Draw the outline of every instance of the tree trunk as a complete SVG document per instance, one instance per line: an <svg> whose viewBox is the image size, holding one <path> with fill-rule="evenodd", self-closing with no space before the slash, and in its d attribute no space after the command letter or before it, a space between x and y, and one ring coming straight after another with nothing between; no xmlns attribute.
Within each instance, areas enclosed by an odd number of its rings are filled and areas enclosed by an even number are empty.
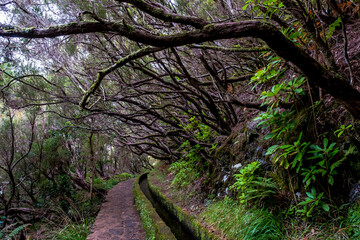
<svg viewBox="0 0 360 240"><path fill-rule="evenodd" d="M89 137L90 156L90 188L90 190L89 195L90 193L90 198L92 201L93 186L95 171L94 156L93 143L92 138L93 140L93 133L92 131Z"/></svg>

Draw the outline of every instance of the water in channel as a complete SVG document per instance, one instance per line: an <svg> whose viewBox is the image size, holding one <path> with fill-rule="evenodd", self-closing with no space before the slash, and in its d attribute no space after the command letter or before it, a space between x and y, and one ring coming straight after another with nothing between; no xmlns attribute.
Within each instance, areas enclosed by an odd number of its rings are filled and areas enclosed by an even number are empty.
<svg viewBox="0 0 360 240"><path fill-rule="evenodd" d="M140 179L140 187L143 192L145 195L150 201L158 214L171 230L175 236L178 240L197 240L188 230L187 228L183 227L181 223L177 220L177 218L170 213L166 211L159 202L155 200L155 199L152 195L149 189L147 175Z"/></svg>

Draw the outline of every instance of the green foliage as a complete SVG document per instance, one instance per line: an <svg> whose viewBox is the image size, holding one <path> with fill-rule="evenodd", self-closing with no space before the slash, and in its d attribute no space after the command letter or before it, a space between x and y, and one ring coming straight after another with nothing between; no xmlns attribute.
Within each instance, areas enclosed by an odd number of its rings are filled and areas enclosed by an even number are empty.
<svg viewBox="0 0 360 240"><path fill-rule="evenodd" d="M279 107L280 102L289 102L289 100L294 100L296 95L304 95L304 91L301 87L305 81L305 77L297 77L288 82L284 81L279 84L277 84L273 85L270 91L263 91L260 98L265 100L264 104L268 105L268 108L272 108Z"/></svg>
<svg viewBox="0 0 360 240"><path fill-rule="evenodd" d="M137 210L139 211L141 220L146 234L146 239L149 240L155 240L156 238L156 231L154 226L153 225L154 223L146 206L146 203L139 196L135 196L135 205Z"/></svg>
<svg viewBox="0 0 360 240"><path fill-rule="evenodd" d="M135 175L127 173L120 173L122 174L114 175L112 178L116 179L121 182L135 177Z"/></svg>
<svg viewBox="0 0 360 240"><path fill-rule="evenodd" d="M341 159L333 163L331 163L331 161L338 153L340 149L337 147L335 147L336 143L332 143L328 146L328 140L326 137L323 141L323 147L321 147L317 145L313 145L309 146L314 150L308 152L314 155L313 156L307 159L316 159L320 161L316 165L318 168L316 172L317 174L321 174L323 176L327 175L329 184L333 185L334 183L333 175L337 173L335 169L337 167L341 164L341 162L345 160L346 158ZM309 181L307 175L306 175L304 179L306 188L309 184Z"/></svg>
<svg viewBox="0 0 360 240"><path fill-rule="evenodd" d="M286 169L295 169L303 178L304 188L307 189L311 186L311 192L306 192L307 198L297 205L303 207L295 211L308 218L310 218L318 214L321 209L325 210L327 213L329 210L329 205L322 201L324 192L317 193L315 187L317 185L321 184L321 179L325 180L327 184L327 196L331 199L330 186L334 185L334 177L337 173L336 169L346 160L349 154L353 154L355 151L355 147L351 145L341 156L340 149L335 142L329 144L328 138L324 138L322 146L301 141L302 135L301 132L298 138L292 145L273 145L267 150L266 155L274 155L273 161ZM312 162L309 164L304 162L305 159Z"/></svg>
<svg viewBox="0 0 360 240"><path fill-rule="evenodd" d="M264 14L264 18L267 16L271 18L273 14L278 14L279 12L284 6L282 2L277 0L248 0L242 9L244 11L248 9L251 5L251 12L252 12L258 15L256 16L261 16L263 12ZM259 7L261 4L262 8Z"/></svg>
<svg viewBox="0 0 360 240"><path fill-rule="evenodd" d="M53 132L52 132L50 137L44 140L42 152L43 161L42 162L41 168L45 169L49 168L58 167L62 167L61 164L66 158L70 157L70 153L64 146L64 139L62 135L61 137L61 133ZM40 152L40 144L39 146L35 146L35 148L33 152L35 154L39 154Z"/></svg>
<svg viewBox="0 0 360 240"><path fill-rule="evenodd" d="M94 188L99 189L108 190L112 188L114 186L120 182L116 179L110 178L112 179L106 180L105 180L101 178L95 178L93 184Z"/></svg>
<svg viewBox="0 0 360 240"><path fill-rule="evenodd" d="M248 204L254 201L259 200L263 200L270 196L274 194L276 189L278 188L276 184L274 184L271 178L266 178L258 175L259 170L260 166L260 161L255 161L241 168L239 174L235 174L236 181L231 187L231 189L236 189L240 192L238 194L240 201L240 203L244 204Z"/></svg>
<svg viewBox="0 0 360 240"><path fill-rule="evenodd" d="M70 196L74 194L73 188L72 188L70 176L66 174L62 174L61 176L60 174L55 177L55 182L48 180L49 179L44 180L40 183L41 193L41 199L47 199L47 197L53 198L59 196ZM66 203L63 210L66 212L66 210L69 207Z"/></svg>
<svg viewBox="0 0 360 240"><path fill-rule="evenodd" d="M169 169L171 171L175 174L172 184L178 187L185 187L195 180L204 172L206 167L208 166L208 162L203 159L201 152L206 152L210 154L214 151L218 144L214 144L209 148L205 148L198 144L194 145L187 140L182 143L178 150L182 153L182 157L179 161L172 163ZM213 141L216 132L193 116L189 120L189 122L186 126L180 125L183 129L187 131L193 135L193 138L201 142L208 143Z"/></svg>
<svg viewBox="0 0 360 240"><path fill-rule="evenodd" d="M23 224L11 230L8 228L13 225L11 225L4 228L0 230L0 239L9 240L14 239L17 235L21 233L21 231L25 229L26 227L30 225L31 224Z"/></svg>
<svg viewBox="0 0 360 240"><path fill-rule="evenodd" d="M339 27L342 23L341 17L338 17L331 25L330 23L328 30L325 35L326 35L326 40L329 40L333 35L337 27Z"/></svg>
<svg viewBox="0 0 360 240"><path fill-rule="evenodd" d="M283 81L272 86L270 90L262 92L261 97L264 101L267 106L266 112L259 114L260 115L253 120L255 121L259 121L258 126L262 126L264 128L270 127L271 133L265 136L265 139L274 139L278 140L283 137L290 132L295 128L298 121L295 118L296 116L294 111L289 110L285 111L280 109L281 103L288 103L296 99L296 96L300 95L304 95L304 91L302 87L304 85L305 79L302 75L295 77L289 81ZM278 78L283 75L284 70L280 71L279 67L275 72L277 73L263 75L266 73L259 74L259 71L253 76L253 80L257 79L257 84L260 82L265 82L264 78L269 79L273 78L274 75ZM268 68L275 63L272 62L268 64ZM264 72L266 70L260 70Z"/></svg>
<svg viewBox="0 0 360 240"><path fill-rule="evenodd" d="M206 142L211 141L216 133L208 126L204 124L200 121L194 116L189 119L189 123L185 126L179 125L181 126L186 130L192 133L195 139L200 140L198 141Z"/></svg>
<svg viewBox="0 0 360 240"><path fill-rule="evenodd" d="M71 40L67 42L65 46L65 49L67 53L71 56L75 54L77 47L76 43L75 43Z"/></svg>
<svg viewBox="0 0 360 240"><path fill-rule="evenodd" d="M213 144L211 148L207 149L198 144L194 145L187 140L182 143L178 150L182 153L182 158L178 161L173 163L169 169L171 171L175 174L172 184L178 187L185 187L195 180L203 173L205 169L208 165L208 162L204 160L201 153L202 151L206 152L207 151L211 154L214 150L218 144ZM186 130L190 132L196 140L203 142L211 142L216 134L209 126L203 124L199 121L194 116L189 119L189 123L185 126L180 125Z"/></svg>
<svg viewBox="0 0 360 240"><path fill-rule="evenodd" d="M286 29L282 29L281 31L287 38L293 42L299 47L306 47L310 40L310 38L308 38L308 35L304 28L300 27L295 28L291 27L290 27ZM294 24L298 26L300 25L299 22L297 22Z"/></svg>
<svg viewBox="0 0 360 240"><path fill-rule="evenodd" d="M265 136L265 140L274 138L278 140L284 136L284 134L288 133L295 128L296 124L296 120L294 118L294 111L284 111L280 112L279 109L267 109L269 110L265 112L260 114L259 116L254 119L254 121L260 121L257 126L261 126L264 128L271 127L271 133Z"/></svg>
<svg viewBox="0 0 360 240"><path fill-rule="evenodd" d="M282 151L281 153L275 156L273 162L278 164L286 169L288 169L290 165L292 169L296 169L296 172L299 173L299 171L302 166L303 162L303 158L310 143L303 142L302 144L301 140L302 134L301 132L297 140L291 145L274 145L269 148L266 153L266 155L270 155L277 151L277 150L281 149ZM292 161L290 162L288 160L293 157Z"/></svg>
<svg viewBox="0 0 360 240"><path fill-rule="evenodd" d="M301 209L297 209L297 213L299 213L309 218L313 217L314 213L317 214L319 213L319 207L323 210L327 212L329 212L330 208L328 204L320 200L322 200L324 193L324 192L317 194L316 190L313 186L310 192L306 192L307 197L306 197L304 201L301 202L297 205L300 207L304 207Z"/></svg>
<svg viewBox="0 0 360 240"><path fill-rule="evenodd" d="M319 173L322 177L326 177L329 184L332 185L334 184L334 177L337 173L336 169L341 165L343 161L347 159L348 155L355 153L355 147L351 145L345 153L342 158L335 158L339 154L340 149L335 142L329 144L327 138L324 138L323 142L323 146L321 147L317 145L313 145L309 146L314 150L308 152L314 156L307 158L310 160L314 159L319 161L315 165L311 166L311 175L307 169L304 169L303 175L305 176L304 180L306 189L312 180L315 181L315 175Z"/></svg>
<svg viewBox="0 0 360 240"><path fill-rule="evenodd" d="M82 224L79 224L73 223L66 226L56 234L53 238L55 240L86 240L88 235L90 234L90 226L92 225L92 221L84 220Z"/></svg>
<svg viewBox="0 0 360 240"><path fill-rule="evenodd" d="M346 231L351 239L360 239L360 206L357 202L357 204L355 204L349 208L348 213L346 219Z"/></svg>
<svg viewBox="0 0 360 240"><path fill-rule="evenodd" d="M114 186L118 184L119 182L128 180L129 179L134 177L134 175L127 173L123 173L121 174L115 175L111 178L107 180L105 180L101 178L95 178L94 181L94 187L97 189L109 190L110 189Z"/></svg>
<svg viewBox="0 0 360 240"><path fill-rule="evenodd" d="M353 128L353 127L351 124L347 126L343 125L341 125L340 128L335 131L334 132L334 133L339 139L344 133L345 132L349 130L352 130Z"/></svg>
<svg viewBox="0 0 360 240"><path fill-rule="evenodd" d="M337 170L350 154L355 153L355 147L350 145L348 149L342 151L336 142L329 143L327 138L323 139L322 145L312 144L309 142L302 141L302 131L294 144L274 145L267 149L266 155L272 155L274 164L276 163L286 169L290 180L291 178L289 169L295 170L299 178L301 175L305 190L311 188L310 192L306 192L307 197L299 204L297 209L295 209L296 213L300 214L307 218L311 218L318 215L323 211L330 212L330 207L329 202L332 203L331 194L331 188L334 184L334 176L338 174ZM351 124L347 127L343 126L334 133L340 137L346 130L351 128ZM317 192L317 188L326 189L325 192ZM324 198L324 193L326 193L328 198ZM325 182L327 186L321 186ZM292 185L290 185L292 192L293 190Z"/></svg>
<svg viewBox="0 0 360 240"><path fill-rule="evenodd" d="M282 227L276 218L266 209L257 209L247 210L244 206L229 198L227 196L222 200L214 203L208 206L208 208L199 216L206 221L208 225L214 225L224 233L227 239L242 240L246 239L248 240L259 239L268 240L283 239Z"/></svg>
<svg viewBox="0 0 360 240"><path fill-rule="evenodd" d="M276 81L284 77L283 73L287 70L281 67L281 65L282 59L275 55L270 55L267 60L270 62L263 68L258 70L251 78L250 84L254 84L254 87L259 84L271 81Z"/></svg>
<svg viewBox="0 0 360 240"><path fill-rule="evenodd" d="M85 194L87 197L88 193L87 191L82 191L81 194L83 196L79 196L78 199L76 198L78 205L78 211L80 212L81 216L85 218L89 218L90 216L94 216L97 212L102 202L102 196L100 196L96 195L91 198L93 199L86 198L86 200L80 199L83 198Z"/></svg>
<svg viewBox="0 0 360 240"><path fill-rule="evenodd" d="M168 169L173 172L174 172L175 176L171 184L179 187L184 187L188 186L188 185L199 177L199 173L195 170L195 167L193 163L189 161L179 161L171 164L171 167Z"/></svg>

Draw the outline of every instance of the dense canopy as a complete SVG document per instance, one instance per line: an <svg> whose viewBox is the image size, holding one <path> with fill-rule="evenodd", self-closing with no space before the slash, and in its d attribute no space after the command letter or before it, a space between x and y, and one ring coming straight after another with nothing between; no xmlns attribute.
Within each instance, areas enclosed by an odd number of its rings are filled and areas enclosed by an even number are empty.
<svg viewBox="0 0 360 240"><path fill-rule="evenodd" d="M92 185L86 181L87 166L93 174L105 175L107 163L100 158L96 160L95 152L111 157L115 148L142 156L141 161L129 163L135 172L149 163L143 157L174 163L179 169L188 169L198 179L203 176L209 184L202 190L210 192L221 185L218 180L229 172L232 164L252 162L261 159L263 164L270 164L296 202L295 191L308 191L312 187L325 192L329 201L343 201L344 197L340 193L333 199L334 178L339 177L338 186L347 181L332 171L337 167L345 166L338 171L346 175L350 169L346 168L357 157L350 157L358 146L357 123L360 117L360 43L359 3L345 0L250 0L246 1L226 0L189 1L179 0L121 0L67 1L49 0L19 1L0 1L0 62L1 66L0 83L3 114L7 113L10 150L3 150L1 168L10 180L9 194L3 197L5 215L10 215L17 191L15 187L21 179L13 175L27 158L37 159L41 148L34 150L33 142L42 147L49 136L63 138L63 146L69 150L62 170L56 161L48 163L52 170L41 173L55 183L55 174L67 172L78 186L92 192ZM319 167L325 171L314 174L322 175L317 183L307 176L305 170L317 164L316 146L327 145L328 141L336 142L338 151ZM75 149L88 141L89 160L81 164ZM17 126L15 114L26 112L27 120ZM94 135L102 146L97 152L92 146ZM36 202L35 195L24 187L24 191ZM357 181L357 174L351 173L352 181ZM303 186L293 186L293 182L303 182ZM25 128L20 137L17 127ZM329 165L332 160L336 159L337 165ZM351 129L347 138L342 134Z"/></svg>

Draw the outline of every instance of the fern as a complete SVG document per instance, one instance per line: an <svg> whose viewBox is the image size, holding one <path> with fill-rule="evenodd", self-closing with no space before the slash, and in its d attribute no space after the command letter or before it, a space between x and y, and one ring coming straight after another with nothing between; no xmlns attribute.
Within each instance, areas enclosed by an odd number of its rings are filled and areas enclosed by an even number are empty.
<svg viewBox="0 0 360 240"><path fill-rule="evenodd" d="M261 177L263 176L258 176L257 170L260 168L260 164L257 160L240 169L240 174L235 174L236 182L230 187L239 190L239 198L241 203L248 203L251 201L262 200L267 198L275 193L278 186L273 182L271 178Z"/></svg>
<svg viewBox="0 0 360 240"><path fill-rule="evenodd" d="M8 236L7 239L11 239L21 232L23 229L30 225L31 224L24 224L22 225L21 225L13 230L12 231Z"/></svg>
<svg viewBox="0 0 360 240"><path fill-rule="evenodd" d="M12 239L17 235L24 229L31 224L25 224L21 225L12 230L11 231L7 236L7 230L15 225L10 225L6 227L0 231L0 239L3 239L8 240Z"/></svg>

